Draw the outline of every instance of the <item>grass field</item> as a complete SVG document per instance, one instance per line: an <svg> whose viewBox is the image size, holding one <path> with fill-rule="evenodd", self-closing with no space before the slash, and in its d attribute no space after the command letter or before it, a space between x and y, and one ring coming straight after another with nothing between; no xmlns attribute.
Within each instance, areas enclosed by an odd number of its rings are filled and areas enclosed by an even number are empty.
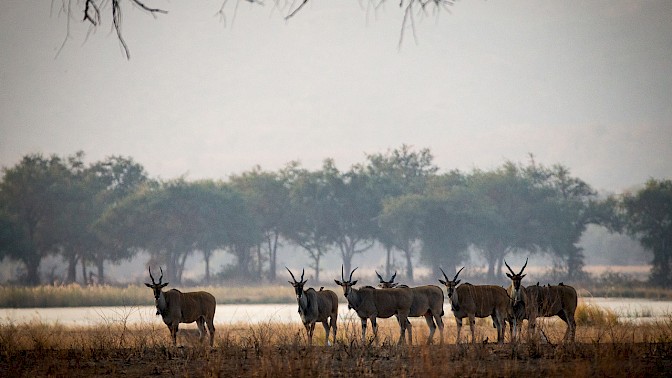
<svg viewBox="0 0 672 378"><path fill-rule="evenodd" d="M455 343L456 327L452 319L446 319L445 344L424 345L428 332L423 320L413 319L414 345L397 346L398 330L396 322L391 319L379 321L379 338L361 343L361 328L358 320L339 322L337 344L330 347L323 346L324 332L318 324L312 348L306 344L305 331L298 320L292 324L218 324L213 349L199 342L197 330L194 325L183 326L178 334L178 347L172 346L167 328L160 322L129 326L122 317L109 320L105 325L75 328L38 323L0 325L0 376L25 377L64 376L110 376L141 377L150 376L217 377L245 376L258 377L430 377L453 376L504 377L529 376L604 376L615 377L666 376L672 368L672 318L638 324L620 323L607 312L592 308L591 313L578 316L577 343L561 343L566 326L556 318L542 321L539 326L550 342L526 339L519 343L494 344L496 333L490 320L477 320L476 343Z"/></svg>

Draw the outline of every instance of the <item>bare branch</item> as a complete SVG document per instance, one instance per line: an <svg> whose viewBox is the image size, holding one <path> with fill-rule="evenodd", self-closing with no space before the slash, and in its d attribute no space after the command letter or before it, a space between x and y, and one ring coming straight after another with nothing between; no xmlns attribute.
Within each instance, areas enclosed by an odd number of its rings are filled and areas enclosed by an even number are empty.
<svg viewBox="0 0 672 378"><path fill-rule="evenodd" d="M285 17L285 20L287 20L295 15L308 1L309 0L303 0L301 4L293 11L290 14Z"/></svg>

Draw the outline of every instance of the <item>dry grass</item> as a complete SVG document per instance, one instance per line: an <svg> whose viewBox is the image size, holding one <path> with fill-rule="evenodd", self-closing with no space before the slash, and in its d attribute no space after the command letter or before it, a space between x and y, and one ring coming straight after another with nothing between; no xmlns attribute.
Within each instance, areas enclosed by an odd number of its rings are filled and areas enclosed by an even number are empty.
<svg viewBox="0 0 672 378"><path fill-rule="evenodd" d="M72 285L27 287L19 286L0 286L0 307L11 308L56 307L116 306L154 305L154 300L151 290L144 286L132 285L124 287L104 286L81 286L77 284ZM225 286L217 286L182 288L177 288L183 291L191 291L204 290L212 293L220 304L262 303L290 303L294 302L293 291L286 285L268 285L266 286L250 286L233 288Z"/></svg>
<svg viewBox="0 0 672 378"><path fill-rule="evenodd" d="M129 377L143 377L149 375L210 377L219 376L242 376L265 377L287 376L300 377L447 376L510 377L528 375L563 376L664 376L672 366L672 318L644 324L625 324L602 322L577 327L577 343L564 345L560 342L566 326L561 321L550 319L539 322L539 326L550 339L550 343L535 341L499 345L482 341L496 339L496 333L489 320L477 321L476 343L455 344L456 325L449 316L446 320L445 345L424 345L428 332L424 321L413 320L414 346L397 346L398 330L395 320L379 320L379 340L362 343L359 319L340 319L337 344L332 347L321 346L325 334L318 324L314 347L307 346L305 332L301 324L218 324L214 349L198 341L198 332L193 325L183 326L178 335L178 347L172 347L167 328L159 322L127 326L124 316L94 327L70 327L38 323L0 325L0 376L36 377L47 376L86 376L123 375Z"/></svg>

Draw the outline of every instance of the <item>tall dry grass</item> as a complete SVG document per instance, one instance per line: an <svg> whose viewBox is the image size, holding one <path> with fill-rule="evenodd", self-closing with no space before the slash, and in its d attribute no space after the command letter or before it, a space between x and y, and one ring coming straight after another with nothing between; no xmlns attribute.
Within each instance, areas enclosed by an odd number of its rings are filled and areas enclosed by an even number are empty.
<svg viewBox="0 0 672 378"><path fill-rule="evenodd" d="M306 377L374 377L383 376L406 377L478 376L489 377L510 377L535 374L550 376L653 376L667 372L672 362L672 318L639 324L599 321L577 327L577 343L565 344L560 342L565 329L564 323L551 319L539 322L550 343L535 340L499 345L482 341L496 339L496 333L487 319L476 323L476 343L465 342L455 345L456 326L452 319L446 319L445 345L424 345L428 332L424 321L413 320L414 346L397 346L398 326L394 319L379 320L379 339L375 343L370 337L362 343L359 319L352 318L339 319L339 330L336 346L323 347L324 333L318 324L313 347L307 346L305 331L299 321L291 324L264 323L258 324L216 324L217 329L214 349L199 341L197 328L184 325L178 334L178 347L173 347L166 327L158 321L137 325L127 325L124 313L95 327L71 327L39 323L0 325L0 376L80 376L123 375L127 377L158 375L201 377L230 376L274 377L279 376Z"/></svg>
<svg viewBox="0 0 672 378"><path fill-rule="evenodd" d="M127 306L152 305L154 300L151 290L144 286L130 285L125 287L103 286L81 286L77 284L72 285L27 287L19 286L0 286L0 307L7 308L62 307L109 306ZM293 296L293 291L282 285L264 286L232 287L220 286L196 287L184 289L178 288L183 291L191 291L204 290L213 294L216 298L218 303L238 304L249 303L291 303L295 300Z"/></svg>

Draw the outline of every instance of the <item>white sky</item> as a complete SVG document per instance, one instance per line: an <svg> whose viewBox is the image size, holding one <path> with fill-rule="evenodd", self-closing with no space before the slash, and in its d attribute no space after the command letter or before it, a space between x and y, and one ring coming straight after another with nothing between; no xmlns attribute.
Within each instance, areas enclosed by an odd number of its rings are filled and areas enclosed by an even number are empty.
<svg viewBox="0 0 672 378"><path fill-rule="evenodd" d="M169 10L155 19L124 1L123 33L132 53L127 62L110 27L109 4L103 15L103 25L87 38L87 28L78 12L71 21L71 38L56 58L66 32L66 18L44 0L1 0L0 5L0 167L14 166L27 153L68 155L84 149L90 162L112 155L131 156L155 177L224 178L259 165L272 171L298 159L308 168L315 169L330 156L342 170L365 159L365 153L377 153L406 144L430 148L442 170L499 167L505 160L526 161L529 152L543 165L562 164L597 189L620 193L651 178L672 178L672 1L471 0L458 2L449 12L417 18L417 45L408 33L400 51L397 47L402 15L397 1L390 0L376 12L367 9L368 0L313 0L287 23L270 0L262 7L241 0L233 23L235 0L229 0L226 25L215 16L222 0L177 1L146 0L146 4Z"/></svg>

